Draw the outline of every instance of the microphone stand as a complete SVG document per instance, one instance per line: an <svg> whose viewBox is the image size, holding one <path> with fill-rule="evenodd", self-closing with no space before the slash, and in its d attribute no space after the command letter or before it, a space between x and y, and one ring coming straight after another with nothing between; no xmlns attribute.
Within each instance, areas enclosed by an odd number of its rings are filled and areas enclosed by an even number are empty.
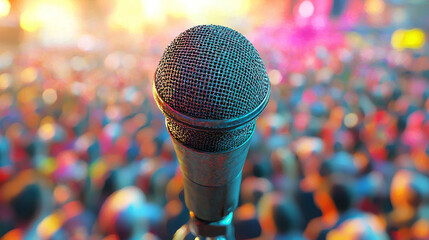
<svg viewBox="0 0 429 240"><path fill-rule="evenodd" d="M191 210L190 215L190 219L188 223L184 225L178 230L176 232L172 240L185 240L187 235L190 233L195 236L195 240L235 240L234 231L232 223L232 219L233 213L230 213L225 217L221 220L216 222L210 222L198 219Z"/></svg>

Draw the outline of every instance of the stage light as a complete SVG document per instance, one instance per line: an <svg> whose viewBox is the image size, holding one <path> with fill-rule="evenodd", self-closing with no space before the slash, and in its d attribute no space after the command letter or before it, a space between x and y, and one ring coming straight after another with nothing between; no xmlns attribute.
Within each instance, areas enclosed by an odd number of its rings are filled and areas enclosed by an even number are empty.
<svg viewBox="0 0 429 240"><path fill-rule="evenodd" d="M25 31L29 32L33 32L37 31L40 27L40 23L37 19L35 12L31 11L25 11L21 14L20 19L20 27Z"/></svg>
<svg viewBox="0 0 429 240"><path fill-rule="evenodd" d="M141 0L143 7L143 14L145 22L145 23L152 24L161 25L165 23L166 19L165 7L162 1L145 0Z"/></svg>
<svg viewBox="0 0 429 240"><path fill-rule="evenodd" d="M9 1L7 0L0 0L0 18L3 17L7 16L9 14L11 6Z"/></svg>
<svg viewBox="0 0 429 240"><path fill-rule="evenodd" d="M70 0L57 1L51 0L41 0L37 1L24 1L21 8L22 13L20 16L20 26L24 31L37 33L38 40L40 40L45 46L53 46L74 44L78 34L79 27L77 15L77 6Z"/></svg>
<svg viewBox="0 0 429 240"><path fill-rule="evenodd" d="M114 30L125 30L132 34L143 34L143 29L144 19L143 4L141 1L133 0L124 0L120 1L115 1L115 6L113 11L110 15L108 21L109 27Z"/></svg>
<svg viewBox="0 0 429 240"><path fill-rule="evenodd" d="M204 24L208 23L215 24L222 24L234 17L244 16L249 10L250 6L250 0L238 0L234 1L224 0L208 0L204 1L184 0L177 1L175 0L167 0L167 10L168 15L177 18L183 18L194 24Z"/></svg>
<svg viewBox="0 0 429 240"><path fill-rule="evenodd" d="M300 5L298 10L300 15L305 18L311 17L313 15L314 11L314 6L312 2L310 1L303 1Z"/></svg>

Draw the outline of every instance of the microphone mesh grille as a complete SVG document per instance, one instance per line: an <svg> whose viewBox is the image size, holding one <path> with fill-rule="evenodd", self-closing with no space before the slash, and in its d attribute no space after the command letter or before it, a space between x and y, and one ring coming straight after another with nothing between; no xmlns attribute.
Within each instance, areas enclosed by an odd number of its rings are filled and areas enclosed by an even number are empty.
<svg viewBox="0 0 429 240"><path fill-rule="evenodd" d="M223 131L209 130L195 129L179 123L169 118L166 118L166 125L172 137L186 146L198 150L208 152L219 152L228 151L236 148L243 144L252 134L253 130L255 127L255 120L251 121L244 125L237 128Z"/></svg>
<svg viewBox="0 0 429 240"><path fill-rule="evenodd" d="M263 62L254 46L242 35L236 31L226 27L213 25L201 25L189 29L175 38L165 51L158 66L155 77L155 87L161 99L173 109L188 116L203 119L215 120L234 119L251 112L262 103L269 90L269 82Z"/></svg>

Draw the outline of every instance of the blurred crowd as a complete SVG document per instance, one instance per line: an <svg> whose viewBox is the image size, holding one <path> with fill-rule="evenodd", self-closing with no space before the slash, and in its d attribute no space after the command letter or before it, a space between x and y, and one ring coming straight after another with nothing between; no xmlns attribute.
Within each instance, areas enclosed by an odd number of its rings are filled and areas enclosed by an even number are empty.
<svg viewBox="0 0 429 240"><path fill-rule="evenodd" d="M236 239L429 239L429 60L427 48L412 50L396 50L391 47L387 39L372 33L340 32L326 31L323 35L304 28L298 37L302 45L284 41L285 29L260 29L252 40L264 60L272 86L271 102L258 121L244 168L239 205L234 214L234 223ZM165 46L153 41L145 46L125 46L100 49L50 49L28 46L17 52L5 52L0 57L0 235L4 239L172 239L177 230L190 219L183 198L183 181L172 143L164 125L164 118L152 98L152 81L156 67Z"/></svg>

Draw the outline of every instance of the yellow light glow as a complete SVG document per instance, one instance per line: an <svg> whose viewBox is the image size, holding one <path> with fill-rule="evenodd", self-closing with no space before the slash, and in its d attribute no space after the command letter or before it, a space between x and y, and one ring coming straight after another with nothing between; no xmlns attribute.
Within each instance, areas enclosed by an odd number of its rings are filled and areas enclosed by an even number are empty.
<svg viewBox="0 0 429 240"><path fill-rule="evenodd" d="M168 13L171 15L181 15L187 18L191 22L195 24L213 23L214 24L225 24L232 16L237 17L241 16L249 10L250 6L250 0L238 0L234 1L226 0L207 0L203 1L185 0L179 1L170 1Z"/></svg>
<svg viewBox="0 0 429 240"><path fill-rule="evenodd" d="M160 26L166 23L168 19L172 19L185 20L189 23L194 24L225 24L232 18L243 16L250 10L250 0L237 0L233 1L227 0L207 0L203 1L187 0L160 0L156 1L150 0L112 0L113 6L112 10L108 18L108 25L113 30L125 30L132 34L143 34L145 26Z"/></svg>
<svg viewBox="0 0 429 240"><path fill-rule="evenodd" d="M25 31L29 32L33 32L37 31L40 27L41 24L36 15L35 12L30 11L26 11L22 13L20 17L20 27Z"/></svg>
<svg viewBox="0 0 429 240"><path fill-rule="evenodd" d="M71 0L54 1L56 0L42 0L34 1L26 0L22 5L22 13L20 16L20 26L24 31L31 32L38 32L40 40L47 45L56 45L70 42L76 39L79 28L76 3L75 5Z"/></svg>
<svg viewBox="0 0 429 240"><path fill-rule="evenodd" d="M385 6L385 4L383 0L366 0L365 5L365 10L368 14L373 15L379 15L384 12Z"/></svg>
<svg viewBox="0 0 429 240"><path fill-rule="evenodd" d="M20 75L21 79L24 83L30 83L35 81L37 77L37 73L38 74L36 69L32 67L28 67L23 70Z"/></svg>
<svg viewBox="0 0 429 240"><path fill-rule="evenodd" d="M393 48L398 49L403 49L407 48L414 49L418 49L424 46L425 42L425 36L424 32L420 29L416 28L408 30L403 29L399 29L394 32L391 39L391 44Z"/></svg>
<svg viewBox="0 0 429 240"><path fill-rule="evenodd" d="M63 214L58 211L44 218L40 223L37 228L37 232L38 236L42 239L47 239L51 238L53 234L59 230L63 222L64 218Z"/></svg>
<svg viewBox="0 0 429 240"><path fill-rule="evenodd" d="M155 23L159 25L164 24L166 20L166 14L164 10L165 9L164 2L162 1L145 0L141 0L141 2L143 6L143 14L145 22L155 24Z"/></svg>
<svg viewBox="0 0 429 240"><path fill-rule="evenodd" d="M50 123L45 123L47 124L43 124L39 129L38 132L40 138L45 141L50 140L54 137L55 133L55 127L54 125Z"/></svg>
<svg viewBox="0 0 429 240"><path fill-rule="evenodd" d="M109 17L108 21L109 25L112 29L117 30L123 29L133 34L142 34L144 22L144 13L143 8L142 1L138 0L115 0L115 6L113 12Z"/></svg>
<svg viewBox="0 0 429 240"><path fill-rule="evenodd" d="M0 0L0 18L3 17L7 16L9 14L11 5L10 6L10 2L7 0Z"/></svg>
<svg viewBox="0 0 429 240"><path fill-rule="evenodd" d="M0 90L4 90L8 88L10 86L11 82L11 76L8 74L4 73L0 75Z"/></svg>

